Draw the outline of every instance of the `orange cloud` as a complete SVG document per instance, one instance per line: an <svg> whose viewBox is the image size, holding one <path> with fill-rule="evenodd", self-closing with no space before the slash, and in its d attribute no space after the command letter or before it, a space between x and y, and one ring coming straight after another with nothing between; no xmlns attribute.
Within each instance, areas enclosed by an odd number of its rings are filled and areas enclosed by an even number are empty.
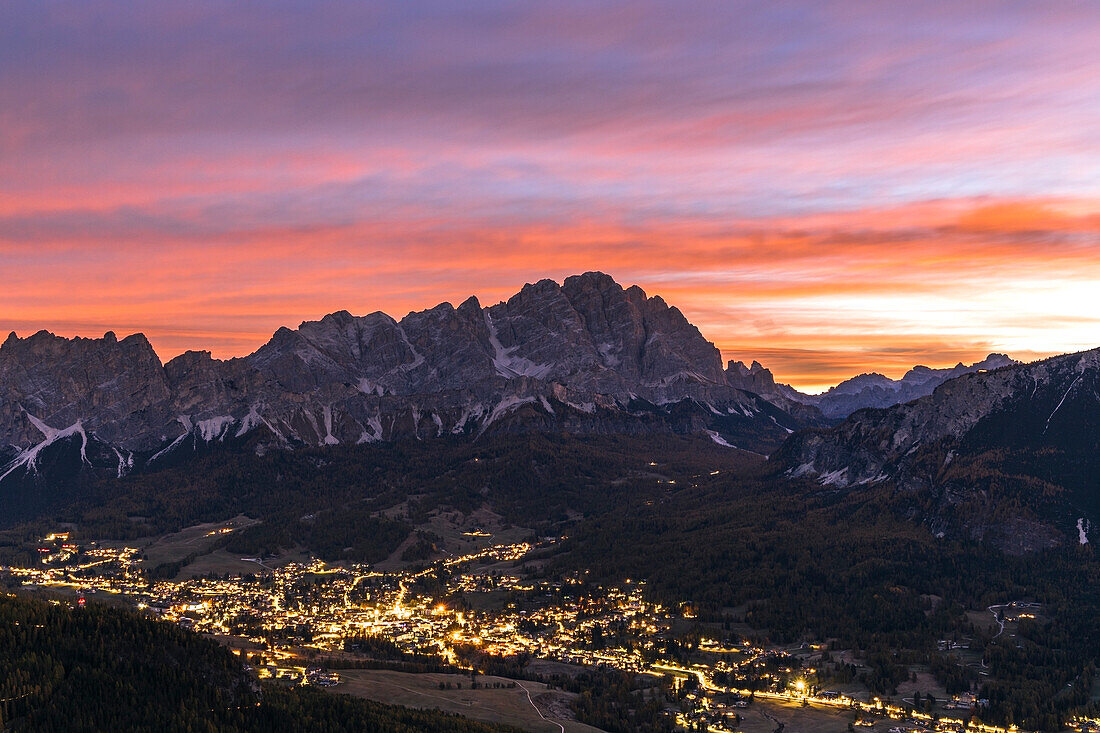
<svg viewBox="0 0 1100 733"><path fill-rule="evenodd" d="M123 240L105 248L81 244L83 233L26 252L24 245L5 245L9 262L19 262L0 298L0 328L24 332L45 328L68 334L93 335L108 331L144 330L165 359L187 348L205 348L222 357L241 355L259 347L275 329L342 308L361 313L382 309L398 317L446 299L456 303L474 292L487 304L510 296L525 282L599 268L675 303L730 358L761 359L781 378L807 389L821 388L857 372L876 370L896 375L919 360L934 366L977 359L994 350L1039 354L1090 347L1100 340L1100 317L1080 301L1100 279L1096 208L1086 201L968 200L930 202L894 209L741 222L731 228L711 221L616 222L615 217L554 221L436 220L427 213L303 229L264 228L206 235L165 233L153 244Z"/></svg>

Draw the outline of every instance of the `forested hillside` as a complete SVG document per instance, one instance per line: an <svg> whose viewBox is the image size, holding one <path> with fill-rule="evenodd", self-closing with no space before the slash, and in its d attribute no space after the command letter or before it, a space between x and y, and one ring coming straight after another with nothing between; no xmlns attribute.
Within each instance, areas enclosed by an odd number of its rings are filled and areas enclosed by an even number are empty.
<svg viewBox="0 0 1100 733"><path fill-rule="evenodd" d="M172 625L96 605L74 608L0 595L0 728L13 731L75 732L80 731L258 731L339 731L491 733L515 729L478 723L452 715L379 704L342 695L320 693L306 689L259 685L244 669L236 656L212 641Z"/></svg>
<svg viewBox="0 0 1100 733"><path fill-rule="evenodd" d="M303 546L327 560L374 561L386 557L430 511L449 508L467 513L486 506L509 522L546 531L570 525L579 516L600 516L645 497L658 497L713 470L729 471L761 461L758 456L717 445L707 438L676 436L593 436L578 438L561 435L531 434L483 439L476 443L458 440L274 451L259 455L248 445L214 451L193 461L158 472L102 481L68 506L43 515L53 521L74 521L82 537L126 539L161 534L202 522L223 520L244 513L261 523L233 537L231 550L252 553ZM400 520L379 515L379 511L401 505Z"/></svg>
<svg viewBox="0 0 1100 733"><path fill-rule="evenodd" d="M1088 703L1100 647L1100 564L1091 545L1068 544L1024 556L1006 553L991 544L937 536L912 508L920 500L886 485L841 490L810 480L778 479L775 467L761 465L735 476L707 476L652 503L643 501L578 525L553 561L558 569L586 568L593 584L624 577L646 577L652 595L670 606L689 606L698 618L725 624L743 622L778 643L833 640L839 648L860 649L872 666L865 683L878 694L889 695L908 674L908 664L927 664L951 693L973 688L990 701L987 719L1041 729L1056 729L1068 711ZM971 610L1024 599L1042 604L1044 621L1026 624L1011 642L975 627ZM937 639L972 638L971 649L984 655L989 675L956 665L938 650Z"/></svg>

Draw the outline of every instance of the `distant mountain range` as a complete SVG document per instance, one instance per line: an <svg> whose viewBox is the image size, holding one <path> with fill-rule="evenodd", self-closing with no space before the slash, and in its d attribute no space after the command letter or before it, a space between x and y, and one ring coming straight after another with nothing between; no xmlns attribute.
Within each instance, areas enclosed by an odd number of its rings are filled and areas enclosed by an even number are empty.
<svg viewBox="0 0 1100 733"><path fill-rule="evenodd" d="M847 638L848 649L899 649L879 692L910 676L913 660L945 669L937 684L972 685L1020 721L1035 701L1062 700L1063 710L1087 702L1097 655L1096 523L1100 515L1100 348L1022 365L1001 354L948 369L913 368L897 381L876 373L856 376L817 396L780 384L759 362L722 364L719 351L674 307L598 272L527 285L508 301L485 307L473 298L404 316L335 314L278 331L253 355L224 361L193 351L162 363L144 336L65 339L43 331L26 338L10 335L0 349L0 554L38 566L41 531L64 524L82 542L110 539L137 542L244 515L250 522L202 547L147 568L150 579L211 572L203 557L262 558L303 551L330 563L415 563L461 554L469 532L563 538L537 560L550 577L576 574L591 588L626 578L645 578L647 592L669 607L686 604L790 642ZM976 629L973 609L1010 609L1017 598L1040 604L1045 621L1004 633ZM972 639L981 651L959 659L935 652L937 639Z"/></svg>
<svg viewBox="0 0 1100 733"><path fill-rule="evenodd" d="M1005 355L992 353L983 360L968 366L960 362L952 368L935 369L919 365L912 368L898 381L877 373L867 373L856 376L842 382L820 395L805 394L788 385L776 383L771 372L754 360L749 368L739 361L730 361L726 370L729 383L760 395L793 412L797 412L796 404L814 406L828 419L842 419L856 411L867 407L884 408L932 394L935 388L946 381L968 373L991 370L1019 363Z"/></svg>

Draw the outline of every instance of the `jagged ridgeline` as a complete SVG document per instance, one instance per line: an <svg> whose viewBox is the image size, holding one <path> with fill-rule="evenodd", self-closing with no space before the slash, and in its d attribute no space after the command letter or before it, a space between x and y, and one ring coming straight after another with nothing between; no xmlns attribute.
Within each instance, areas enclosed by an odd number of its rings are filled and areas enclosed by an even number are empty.
<svg viewBox="0 0 1100 733"><path fill-rule="evenodd" d="M633 286L625 289L604 273L588 273L557 283L548 279L526 286L508 301L484 308L472 297L455 308L449 302L396 320L381 312L359 317L341 311L276 333L269 342L248 357L220 361L203 352L186 352L163 365L144 335L65 339L42 331L24 339L12 333L0 348L0 484L78 493L88 474L118 477L147 468L159 468L209 446L256 438L255 449L358 444L453 437L472 441L488 433L554 432L573 435L644 434L694 434L753 452L770 453L792 430L825 423L815 408L788 403L787 409L744 389L740 374L723 370L719 351L675 308Z"/></svg>
<svg viewBox="0 0 1100 733"><path fill-rule="evenodd" d="M917 366L899 380L863 374L819 396L805 395L777 382L763 366L733 361L723 370L719 352L678 310L635 286L624 288L603 273L586 273L558 283L547 279L526 286L508 301L484 308L472 297L456 308L447 302L397 321L381 312L358 317L343 311L279 332L248 357L221 361L204 352L186 352L163 365L144 336L65 339L43 331L23 339L13 334L0 346L0 525L19 522L97 496L113 496L102 484L133 474L191 465L197 457L226 449L264 456L271 451L340 449L343 464L357 464L356 446L483 444L489 440L537 434L567 439L639 438L635 453L653 450L653 437L694 436L724 450L766 455L784 446L772 463L785 465L789 476L816 475L824 485L847 488L893 482L912 500L914 515L940 532L960 529L975 538L1012 540L1023 550L1059 542L1060 527L1079 521L1085 537L1096 507L1096 351L1023 365L996 354L972 365L936 370ZM885 405L920 398L881 410L858 410L833 429L821 410L836 418L862 404ZM616 463L632 448L615 446L603 463ZM541 465L551 466L561 450L556 447Z"/></svg>

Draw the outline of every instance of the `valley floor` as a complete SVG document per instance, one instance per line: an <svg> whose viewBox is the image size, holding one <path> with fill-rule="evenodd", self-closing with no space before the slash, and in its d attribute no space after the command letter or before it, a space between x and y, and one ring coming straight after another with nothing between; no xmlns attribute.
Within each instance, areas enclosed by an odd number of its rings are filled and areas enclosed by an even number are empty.
<svg viewBox="0 0 1100 733"><path fill-rule="evenodd" d="M597 733L599 729L577 722L568 704L574 695L557 691L548 691L547 685L538 682L517 680L493 676L478 676L479 689L471 689L469 675L430 673L415 674L385 670L348 670L341 673L341 684L334 691L383 702L411 707L437 709L462 715L476 720L513 725L530 731L552 733L564 730L568 733ZM462 688L440 689L440 683L454 687L459 684ZM492 688L495 683L502 684L501 688Z"/></svg>
<svg viewBox="0 0 1100 733"><path fill-rule="evenodd" d="M830 686L819 671L829 658L821 645L761 646L645 600L643 583L593 588L578 579L547 580L525 562L529 557L555 545L555 540L496 545L490 532L471 533L471 551L459 557L384 572L374 568L259 558L236 559L249 575L194 577L192 572L150 583L140 571L145 552L164 560L233 529L241 520L192 528L148 544L146 552L120 545L73 548L64 532L41 539L44 569L2 568L6 576L41 594L99 599L150 610L162 618L216 638L254 666L259 675L320 686L382 702L454 712L480 721L515 725L531 731L598 731L577 721L576 693L592 670L652 680L647 688L628 681L635 708L661 691L665 713L683 725L746 731L842 731L861 714L880 729L916 730L920 720L912 717L913 692L934 693L942 730L958 729L946 720L968 717L968 711L954 712L955 703L919 667L912 670L913 681L900 683L896 702L879 704L860 684ZM1007 603L992 606L974 619L1013 638L1019 622L1042 614L1037 604ZM860 664L850 651L833 649L835 660ZM756 681L756 700L750 702L746 674ZM493 665L513 670L518 677L492 672ZM471 677L467 670L478 667L488 674ZM556 681L556 690L532 677ZM694 637L691 650L680 645Z"/></svg>

